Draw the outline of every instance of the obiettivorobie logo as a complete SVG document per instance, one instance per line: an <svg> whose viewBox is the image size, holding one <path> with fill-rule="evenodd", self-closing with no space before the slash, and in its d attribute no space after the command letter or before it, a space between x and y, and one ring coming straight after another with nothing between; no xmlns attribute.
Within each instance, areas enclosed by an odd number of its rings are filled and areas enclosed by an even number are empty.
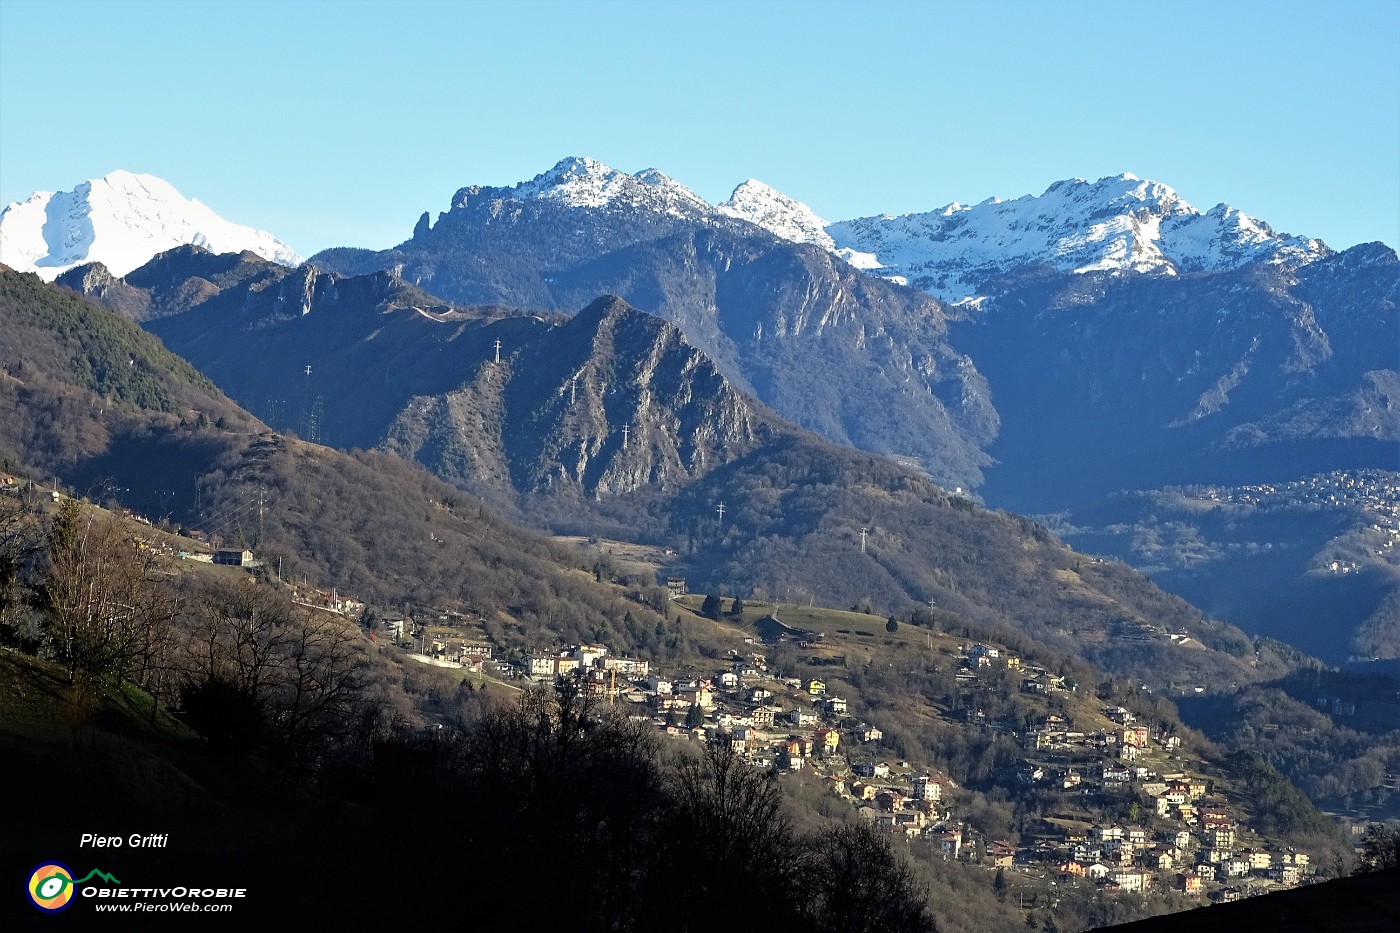
<svg viewBox="0 0 1400 933"><path fill-rule="evenodd" d="M66 910L78 898L89 901L98 912L226 912L234 910L234 900L248 897L248 889L240 887L204 887L196 886L144 887L139 884L126 885L112 875L99 869L93 869L79 879L67 865L54 861L39 864L30 874L26 886L27 895L36 909L51 914Z"/></svg>
<svg viewBox="0 0 1400 933"><path fill-rule="evenodd" d="M97 877L111 884L120 886L121 882L114 877L98 869L94 869L80 879L75 879L73 871L61 863L49 862L36 867L29 877L26 889L32 904L38 909L47 913L57 913L71 906L77 886Z"/></svg>

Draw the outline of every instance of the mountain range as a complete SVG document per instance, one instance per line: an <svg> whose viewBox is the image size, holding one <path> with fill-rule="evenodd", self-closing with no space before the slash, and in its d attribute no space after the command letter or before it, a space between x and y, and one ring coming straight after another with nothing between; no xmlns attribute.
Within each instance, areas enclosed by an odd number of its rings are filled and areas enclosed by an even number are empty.
<svg viewBox="0 0 1400 933"><path fill-rule="evenodd" d="M654 675L725 668L762 649L774 675L819 679L845 703L851 720L878 722L885 734L843 754L934 768L945 788L942 804L979 837L1017 840L1028 852L1066 814L1107 823L1121 811L1137 821L1136 796L1100 789L1087 761L1117 766L1118 750L1073 752L1092 789L1029 778L1043 752L1020 741L1071 721L1087 733L1133 719L1177 743L1153 742L1136 762L1200 777L1212 806L1225 806L1250 844L1306 852L1329 873L1343 844L1336 828L1261 756L1213 745L1180 718L1164 692L1276 690L1279 675L1317 675L1316 663L1268 640L1211 621L1121 564L1074 552L1031 521L947 494L918 472L880 457L832 444L787 423L727 382L673 324L609 296L569 316L446 307L388 272L347 278L305 267L288 271L249 254L217 256L191 246L167 253L124 281L92 267L74 273L154 327L223 316L290 342L307 323L336 345L313 374L334 373L336 354L388 347L388 360L411 365L415 346L431 368L449 371L430 349L444 329L453 341L437 357L464 356L468 398L448 394L462 416L500 419L490 443L475 445L504 469L463 474L464 485L507 484L558 505L631 505L639 530L660 522L697 581L737 580L785 599L705 618L698 595L679 600L600 548L587 555L506 521L472 496L385 452L339 451L270 431L128 318L68 290L0 269L0 455L20 478L5 498L43 519L49 495L23 479L43 479L147 513L157 527L133 516L119 527L150 547L190 546L175 527L249 546L260 556L267 591L243 570L171 559L158 564L191 613L246 611L223 598L270 591L274 567L301 582L302 592L331 586L384 610L410 605L433 637L446 630L490 643L502 671L516 658L564 640L603 645L652 660ZM479 706L492 709L458 675L407 660L367 615L361 630L344 623L371 658L354 691L364 706L336 707L334 777L284 789L272 744L230 726L231 715L202 715L190 692L103 689L93 721L67 753L63 668L7 648L0 654L11 687L1 738L19 774L135 820L159 814L210 875L258 846L278 856L253 880L272 890L287 864L331 856L350 867L379 852L479 851L517 878L559 834L555 813L513 809L484 832L480 812L408 824L399 803L411 787L470 800L552 795L486 757L492 784L469 794L438 765L460 758L443 733ZM932 850L928 893L941 929L1025 929L1019 899L998 897L991 865L965 866ZM1188 906L1187 900L1103 898L1090 886L1060 881L1061 904L1035 905L1068 929L1138 912ZM598 440L597 469L558 471L573 460L537 443L555 437ZM868 602L899 602L901 620L808 606L864 592ZM327 910L377 911L380 900L337 883L324 895ZM759 645L781 614L815 643ZM629 813L640 785L608 771L599 782ZM1370 760L1328 732L1330 760L1353 772ZM323 914L320 889L266 909ZM1318 717L1309 700L1272 699L1269 714ZM216 824L249 816L233 851ZM845 819L844 807L812 807L808 820ZM516 350L497 359L494 333L515 336ZM50 817L20 823L21 842L48 826ZM524 754L537 754L542 733L522 733ZM932 594L934 606L909 606L917 586ZM511 689L492 676L468 678L479 687ZM599 847L568 846L592 865ZM521 825L541 826L541 836L520 842ZM74 836L91 814L67 814ZM177 301L204 296L203 305L176 311Z"/></svg>
<svg viewBox="0 0 1400 933"><path fill-rule="evenodd" d="M1165 486L1279 484L1340 470L1396 470L1400 425L1396 253L1380 243L1335 253L1317 240L1283 235L1225 205L1199 213L1166 186L1128 176L1057 182L1043 196L828 224L800 203L750 179L716 206L654 169L631 175L576 157L511 188L462 187L436 220L424 213L409 238L392 250L329 249L295 272L256 259L175 252L126 275L89 265L61 280L141 320L260 417L340 445L393 448L511 508L543 494L557 523L561 496L574 497L595 520L603 503L647 489L668 497L710 468L746 455L773 419L887 457L986 501L1053 518L1056 527L1137 560L1132 539L1146 532L1134 498ZM1312 571L1311 555L1354 514L1321 509L1259 531L1290 584L1320 594L1336 584ZM1218 592L1223 577L1237 592L1219 605L1256 631L1270 631L1275 611L1250 616L1249 578L1278 581L1280 574L1243 574L1231 560L1215 559L1162 572L1187 595ZM1336 656L1352 632L1382 611L1393 567L1379 552L1363 571L1377 584L1315 634ZM639 327L630 313L565 320L606 294L668 320ZM688 383L669 367L691 358Z"/></svg>
<svg viewBox="0 0 1400 933"><path fill-rule="evenodd" d="M466 447L485 468L458 478L459 484L535 520L673 544L672 569L704 588L922 615L925 624L987 634L1081 658L1116 675L1179 691L1196 682L1246 682L1286 671L1294 652L1208 619L1123 565L1079 555L1032 522L951 496L909 467L836 445L795 427L729 385L668 323L613 299L600 299L570 318L537 322L538 361L583 345L582 359L560 358L551 386L566 387L580 362L596 382L571 400L510 373L525 357L484 363L444 404L478 423L479 441ZM545 626L555 637L587 638L592 629L625 648L650 637L649 614L664 607L665 591L646 579L631 583L630 608L590 581L569 582L569 554L506 522L494 508L386 453L345 453L273 433L133 323L66 290L6 270L0 273L0 362L0 451L8 465L226 539L256 542L259 551L309 569L325 584L388 606L404 600L480 613L499 610L533 633ZM635 435L608 430L595 460L570 473L582 448L619 410ZM420 313L381 309L381 337ZM599 391L604 374L624 385L645 374L641 392ZM654 360L650 373L626 367L639 358ZM339 284L342 295L381 279ZM629 406L639 395L654 400L646 411ZM343 308L331 306L305 315L330 317ZM538 413L540 425L516 416L521 409ZM193 253L211 263L229 258Z"/></svg>

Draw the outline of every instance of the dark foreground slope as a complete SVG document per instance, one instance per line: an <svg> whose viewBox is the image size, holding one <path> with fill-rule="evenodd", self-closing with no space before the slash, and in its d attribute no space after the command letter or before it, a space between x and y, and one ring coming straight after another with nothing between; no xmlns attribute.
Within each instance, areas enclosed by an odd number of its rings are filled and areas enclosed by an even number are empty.
<svg viewBox="0 0 1400 933"><path fill-rule="evenodd" d="M1283 933L1388 933L1400 926L1400 871L1390 869L1327 882L1292 891L1280 892L1176 915L1156 917L1104 929L1126 933L1167 933L1184 929L1208 933L1235 933L1242 930L1265 930Z"/></svg>

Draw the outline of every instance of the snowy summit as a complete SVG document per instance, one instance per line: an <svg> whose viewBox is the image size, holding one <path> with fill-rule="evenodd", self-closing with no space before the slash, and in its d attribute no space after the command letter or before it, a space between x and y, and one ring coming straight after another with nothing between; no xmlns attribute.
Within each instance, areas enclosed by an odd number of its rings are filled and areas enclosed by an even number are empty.
<svg viewBox="0 0 1400 933"><path fill-rule="evenodd" d="M549 199L583 209L629 208L707 222L742 220L788 242L818 246L854 265L953 302L974 296L986 281L1023 267L1048 267L1073 273L1110 272L1169 275L1234 269L1256 263L1300 266L1331 254L1319 240L1275 233L1268 225L1221 203L1203 214L1167 186L1126 173L1089 182L1080 178L1055 182L1043 194L1004 201L993 197L971 207L955 203L927 213L875 216L829 224L808 206L753 178L737 186L728 200L715 206L654 168L630 175L588 158L570 157L533 179L508 189L513 197Z"/></svg>
<svg viewBox="0 0 1400 933"><path fill-rule="evenodd" d="M1173 275L1201 271L1222 271L1256 263L1303 265L1332 253L1320 240L1276 234L1268 225L1223 204L1201 214L1168 186L1124 173L1091 182L1081 179L1056 181L1040 197L1028 196L1009 201L992 198L970 207L955 203L928 213L863 218L830 225L826 230L837 246L876 253L886 272L900 275L938 297L954 301L973 295L979 282L1022 266L1042 265L1074 273L1102 271Z"/></svg>
<svg viewBox="0 0 1400 933"><path fill-rule="evenodd" d="M9 204L0 214L0 261L18 271L33 272L49 282L71 267L95 261L103 263L114 275L122 276L146 263L157 254L184 244L196 245L217 253L249 251L282 265L297 266L303 261L295 251L269 233L225 221L199 201L185 198L168 183L152 175L115 171L102 178L88 181L65 193L37 192L25 201Z"/></svg>
<svg viewBox="0 0 1400 933"><path fill-rule="evenodd" d="M808 206L785 195L768 185L755 179L749 179L734 189L729 200L717 206L720 212L762 227L780 238L794 242L813 244L829 250L835 250L835 244L825 230L828 224Z"/></svg>
<svg viewBox="0 0 1400 933"><path fill-rule="evenodd" d="M586 157L568 157L547 171L508 190L519 200L534 198L559 201L569 206L585 208L606 208L614 205L648 209L680 217L701 217L713 212L711 205L694 192L652 167L631 175Z"/></svg>

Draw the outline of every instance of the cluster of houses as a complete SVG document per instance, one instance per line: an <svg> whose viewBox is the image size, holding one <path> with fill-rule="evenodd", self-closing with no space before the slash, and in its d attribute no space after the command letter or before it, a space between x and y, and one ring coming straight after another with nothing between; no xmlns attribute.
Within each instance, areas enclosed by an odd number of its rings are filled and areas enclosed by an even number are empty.
<svg viewBox="0 0 1400 933"><path fill-rule="evenodd" d="M1359 518L1349 531L1332 543L1345 542L1352 553L1360 553L1379 562L1394 563L1400 538L1400 484L1394 471L1381 469L1335 471L1281 484L1264 484L1235 487L1187 487L1183 491L1191 497L1210 503L1242 504L1263 510L1323 510L1351 513ZM1336 557L1322 560L1319 568L1340 576L1365 570L1365 564L1347 558L1344 552Z"/></svg>
<svg viewBox="0 0 1400 933"><path fill-rule="evenodd" d="M1003 651L1000 647L983 643L962 646L959 677L964 680L974 678L984 670L1002 664L1007 670L1021 673L1020 690L1025 693L1047 695L1059 692L1074 693L1078 686L1063 675L1054 674L1044 667L1024 663L1019 656Z"/></svg>
<svg viewBox="0 0 1400 933"><path fill-rule="evenodd" d="M1168 828L1157 831L1114 823L1075 830L1047 820L1038 839L1022 853L1027 862L1052 862L1062 876L1089 878L1110 893L1143 891L1159 882L1191 896L1209 895L1213 900L1232 900L1248 889L1242 883L1251 879L1255 886L1296 886L1308 872L1308 855L1292 851L1271 852L1256 846L1243 845L1247 832L1224 801L1212 795L1211 782L1180 772L1158 773L1143 763L1151 750L1153 758L1179 749L1179 736L1153 733L1122 706L1104 707L1103 716L1117 728L1078 732L1065 718L1052 714L1021 736L1028 755L1019 772L1023 784L1046 784L1055 790L1133 798L1151 803L1151 815ZM1051 768L1034 760L1049 751L1058 761L1095 763Z"/></svg>
<svg viewBox="0 0 1400 933"><path fill-rule="evenodd" d="M771 677L762 653L733 654L727 666L706 674L678 677L655 671L646 660L613 655L602 645L576 645L561 649L527 654L520 662L515 675L546 684L563 675L581 679L595 695L612 705L623 707L631 718L651 723L666 734L726 745L755 765L798 771L815 760L836 757L846 745L878 742L884 735L877 727L849 719L846 699L828 694L824 680Z"/></svg>
<svg viewBox="0 0 1400 933"><path fill-rule="evenodd" d="M599 645L577 645L564 650L551 653L533 653L524 658L524 675L533 680L551 683L560 676L577 676L589 684L600 685L608 683L608 699L616 699L618 677L623 679L623 690L627 690L630 680L646 678L651 670L649 661L610 655L606 647ZM692 694L698 704L700 700L698 694Z"/></svg>
<svg viewBox="0 0 1400 933"><path fill-rule="evenodd" d="M388 613L378 618L376 627L395 643L405 647L417 647L420 651L419 660L427 659L439 666L468 669L477 673L486 672L488 665L493 665L494 649L492 645L463 637L456 637L444 634L430 634L426 627L415 622L411 616L395 613ZM353 606L354 602L341 597L342 604ZM499 673L493 666L492 673Z"/></svg>
<svg viewBox="0 0 1400 933"><path fill-rule="evenodd" d="M547 684L562 676L578 678L595 697L667 735L726 746L756 767L814 771L873 828L903 838L924 840L949 859L974 859L986 866L1088 879L1110 894L1167 886L1191 895L1227 901L1260 886L1296 886L1309 872L1305 853L1264 850L1202 778L1160 767L1179 750L1179 737L1155 732L1120 705L1101 708L1093 729L1078 729L1067 717L1051 712L1018 734L1024 753L1016 775L1027 793L1063 794L1089 812L1123 812L1128 801L1140 801L1143 815L1155 818L1156 832L1140 826L1049 820L1022 836L1020 845L983 837L957 818L946 799L952 780L900 761L897 767L874 759L882 730L852 716L846 699L830 692L824 679L779 677L769 671L764 654L733 652L725 664L709 671L673 677L645 660L615 655L604 645L581 644L494 662L506 674ZM1019 671L1023 693L1072 695L1076 686L1044 669L1031 666L992 644L961 645L958 677L980 676L988 669ZM437 637L424 651L440 659L478 667L492 662L491 646ZM389 618L381 624L408 626L399 636L415 633L411 621Z"/></svg>
<svg viewBox="0 0 1400 933"><path fill-rule="evenodd" d="M1061 832L1058 842L1041 841L1036 847L1039 856L1070 854L1055 866L1060 875L1086 878L1097 882L1110 893L1143 891L1160 881L1190 896L1210 895L1212 900L1232 901L1249 889L1244 885L1248 878L1287 888L1298 885L1309 870L1309 856L1290 849L1275 853L1260 847L1237 847L1241 829L1224 807L1207 807L1193 829L1182 827L1154 833L1142 827L1097 824L1087 831Z"/></svg>

